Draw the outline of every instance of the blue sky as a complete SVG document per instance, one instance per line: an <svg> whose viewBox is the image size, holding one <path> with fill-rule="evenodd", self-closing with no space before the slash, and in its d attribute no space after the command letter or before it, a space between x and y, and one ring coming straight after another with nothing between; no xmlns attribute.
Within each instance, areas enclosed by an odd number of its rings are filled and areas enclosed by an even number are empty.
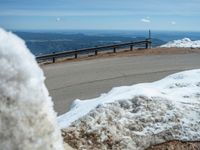
<svg viewBox="0 0 200 150"><path fill-rule="evenodd" d="M106 29L113 30L117 29L126 30L145 30L149 29L158 30L172 30L195 31L200 31L200 0L0 0L0 26L8 29L29 30L29 29L34 30L54 30L61 29L59 30L68 29Z"/></svg>

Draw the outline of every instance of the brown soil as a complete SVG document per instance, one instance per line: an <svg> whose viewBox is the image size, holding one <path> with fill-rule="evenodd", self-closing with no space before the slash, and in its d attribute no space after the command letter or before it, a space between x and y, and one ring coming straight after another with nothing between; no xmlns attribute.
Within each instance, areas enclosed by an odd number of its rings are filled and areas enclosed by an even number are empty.
<svg viewBox="0 0 200 150"><path fill-rule="evenodd" d="M89 54L89 56L87 55L79 55L77 59L73 58L61 58L56 60L56 63L65 62L72 62L88 60L98 59L105 58L122 57L127 57L140 56L157 55L166 55L181 54L196 53L200 53L200 49L182 48L154 48L150 49L136 49L132 51L128 50L120 50L116 53L110 52L99 52L98 55L95 55ZM51 62L46 62L43 64L51 64Z"/></svg>
<svg viewBox="0 0 200 150"><path fill-rule="evenodd" d="M168 142L160 144L153 146L150 147L145 150L200 150L200 142L189 142L175 141L171 141L169 142Z"/></svg>

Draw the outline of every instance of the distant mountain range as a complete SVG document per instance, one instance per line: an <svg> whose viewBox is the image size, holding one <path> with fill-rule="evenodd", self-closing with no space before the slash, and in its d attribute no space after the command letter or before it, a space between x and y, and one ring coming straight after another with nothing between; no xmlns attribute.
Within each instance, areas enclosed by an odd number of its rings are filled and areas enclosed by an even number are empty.
<svg viewBox="0 0 200 150"><path fill-rule="evenodd" d="M45 33L19 32L15 32L18 36L25 40L28 47L32 52L33 54L38 55L47 54L60 51L73 50L84 48L94 47L95 46L99 46L124 42L143 40L147 38L141 36L139 37L131 37L119 35L89 35L78 33L72 34L52 33ZM152 46L155 47L155 46L159 46L166 43L167 42L161 41L163 40L153 38L152 40L153 42Z"/></svg>

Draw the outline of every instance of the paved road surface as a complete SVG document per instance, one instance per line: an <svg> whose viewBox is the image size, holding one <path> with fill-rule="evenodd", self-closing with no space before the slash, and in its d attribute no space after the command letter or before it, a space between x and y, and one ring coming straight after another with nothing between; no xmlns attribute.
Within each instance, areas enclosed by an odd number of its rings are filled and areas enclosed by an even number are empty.
<svg viewBox="0 0 200 150"><path fill-rule="evenodd" d="M170 74L184 70L200 68L200 54L193 53L193 54L166 55L148 56L124 57L120 57L91 60L88 61L72 62L63 63L47 65L42 67L44 71L47 78L46 83L55 104L55 109L59 115L69 110L70 106L74 99L86 99L98 97L102 93L108 92L113 87L124 85L130 85L143 82L149 82L153 81L158 80Z"/></svg>

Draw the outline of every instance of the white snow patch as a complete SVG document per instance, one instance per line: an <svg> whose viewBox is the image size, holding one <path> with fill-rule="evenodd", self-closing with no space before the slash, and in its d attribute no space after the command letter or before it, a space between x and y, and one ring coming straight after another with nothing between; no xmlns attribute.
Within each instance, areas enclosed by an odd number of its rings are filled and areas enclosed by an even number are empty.
<svg viewBox="0 0 200 150"><path fill-rule="evenodd" d="M30 52L26 46L24 41L15 35L10 32L7 32L0 28L0 95L0 149L10 150L14 150L18 149L23 150L63 150L63 146L62 141L60 130L57 124L56 119L56 114L53 109L53 104L50 97L47 89L44 83L45 78L42 71L37 64L34 57Z"/></svg>
<svg viewBox="0 0 200 150"><path fill-rule="evenodd" d="M191 41L189 38L185 38L180 40L175 40L167 43L159 47L168 48L174 47L181 48L200 48L200 40L195 41Z"/></svg>
<svg viewBox="0 0 200 150"><path fill-rule="evenodd" d="M74 101L69 112L58 117L58 121L61 128L65 128L69 126L73 122L87 114L93 109L95 109L97 106L122 100L124 101L132 99L138 95L148 97L161 97L164 99L172 100L175 106L179 107L180 104L185 103L191 102L192 103L199 103L199 99L198 94L200 94L200 70L190 70L192 71L187 71L171 75L159 81L153 82L154 83L149 83L139 84L131 86L125 86L113 88L109 93L105 94L103 94L99 97L94 99L86 100L80 100L78 99Z"/></svg>
<svg viewBox="0 0 200 150"><path fill-rule="evenodd" d="M172 140L177 140L196 141L200 140L200 69L196 70L192 70L178 73L169 76L157 82L140 84L115 88L108 93L103 95L98 98L82 101L77 99L73 104L72 108L69 112L58 117L58 121L61 128L65 128L67 135L66 140L73 141L78 148L92 149L97 146L97 149L144 149L151 145L157 144Z"/></svg>

